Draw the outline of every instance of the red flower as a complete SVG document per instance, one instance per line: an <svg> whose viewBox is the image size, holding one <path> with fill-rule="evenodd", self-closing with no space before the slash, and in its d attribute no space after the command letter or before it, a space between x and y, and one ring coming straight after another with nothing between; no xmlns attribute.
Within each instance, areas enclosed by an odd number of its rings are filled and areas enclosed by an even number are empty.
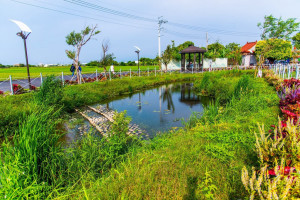
<svg viewBox="0 0 300 200"><path fill-rule="evenodd" d="M4 92L0 90L0 94L4 94Z"/></svg>

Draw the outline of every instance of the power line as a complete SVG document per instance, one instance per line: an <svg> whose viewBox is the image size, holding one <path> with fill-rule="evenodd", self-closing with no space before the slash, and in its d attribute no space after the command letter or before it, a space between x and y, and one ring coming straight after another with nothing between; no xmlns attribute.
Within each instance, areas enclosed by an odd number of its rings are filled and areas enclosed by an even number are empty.
<svg viewBox="0 0 300 200"><path fill-rule="evenodd" d="M39 3L46 4L47 4L51 6L60 8L69 10L74 11L79 13L84 11L81 10L83 9L80 10L72 8L68 8L55 4L54 4L51 2L47 2L47 0L32 0L37 2ZM103 18L105 18L111 20L116 20L116 19L108 17L103 15L100 15L97 13L93 15ZM142 27L144 25L136 24L135 22L135 25L138 25ZM118 18L118 22L120 23L120 21ZM87 13L90 14L92 13ZM145 27L148 28L150 27ZM128 23L127 25L129 25ZM153 28L154 30L154 27Z"/></svg>
<svg viewBox="0 0 300 200"><path fill-rule="evenodd" d="M154 22L155 20L151 18L147 18L135 15L130 14L112 9L106 8L105 7L90 3L84 0L63 0L65 1L76 5L81 6L92 9L118 16L130 18L132 19L145 21L150 22ZM249 37L257 37L260 35L256 33L240 32L232 31L217 29L210 29L203 27L194 26L183 24L171 22L168 23L171 25L177 27L191 30L196 31L207 32L211 33L227 35Z"/></svg>
<svg viewBox="0 0 300 200"><path fill-rule="evenodd" d="M88 8L95 10L101 11L109 14L116 15L133 19L138 20L140 20L150 22L156 22L156 20L154 19L147 18L135 15L130 14L123 12L112 9L107 8L99 5L90 3L86 1L80 0L63 0L66 2L76 5Z"/></svg>
<svg viewBox="0 0 300 200"><path fill-rule="evenodd" d="M108 8L82 0L64 0L65 2L82 7L110 14L115 16L132 19L134 20L138 20L150 23L152 22L156 22L156 20L151 18L148 18L123 12ZM194 31L207 32L222 35L238 36L245 37L259 37L259 34L231 31L224 30L218 29L210 29L203 27L194 26L183 24L171 22L169 22L169 25ZM87 18L104 22L117 24L120 25L125 25L123 22L123 24L119 22L109 21L92 17L85 16L54 9L42 6L35 5L28 3L23 2L16 0L10 0L12 1L23 4L41 8L58 12L75 16ZM140 28L140 27L130 24L126 24L126 26L137 27L135 28Z"/></svg>
<svg viewBox="0 0 300 200"><path fill-rule="evenodd" d="M155 30L151 28L141 27L140 27L130 24L119 23L117 22L104 20L102 19L91 17L81 15L68 12L55 9L53 9L51 8L38 5L27 3L16 0L11 0L11 1L25 5L31 6L34 7L43 9L52 11L57 12L64 14L66 14L79 17L90 19L98 21L107 22L105 23L115 24L119 25L132 27L137 28L141 28Z"/></svg>
<svg viewBox="0 0 300 200"><path fill-rule="evenodd" d="M192 26L178 23L170 22L169 25L177 27L181 27L182 28L191 30L195 31L208 32L212 33L228 35L237 36L242 36L255 37L259 36L259 34L253 33L238 32L234 31L230 31L214 29L209 29L202 27Z"/></svg>

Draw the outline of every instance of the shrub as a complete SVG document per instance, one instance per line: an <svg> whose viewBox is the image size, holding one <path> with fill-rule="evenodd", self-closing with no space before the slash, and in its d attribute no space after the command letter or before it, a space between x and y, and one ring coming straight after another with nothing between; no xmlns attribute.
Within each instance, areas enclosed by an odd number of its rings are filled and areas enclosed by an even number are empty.
<svg viewBox="0 0 300 200"><path fill-rule="evenodd" d="M57 79L52 75L46 78L41 87L40 91L36 93L35 98L36 102L41 105L49 106L53 106L53 105L57 106L61 106L62 105L63 91L62 85L60 80Z"/></svg>

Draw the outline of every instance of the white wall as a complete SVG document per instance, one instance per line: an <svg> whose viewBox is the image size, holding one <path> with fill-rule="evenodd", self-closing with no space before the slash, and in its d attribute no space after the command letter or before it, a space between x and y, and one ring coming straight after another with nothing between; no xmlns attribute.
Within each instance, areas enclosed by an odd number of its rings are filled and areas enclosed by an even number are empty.
<svg viewBox="0 0 300 200"><path fill-rule="evenodd" d="M170 70L180 70L181 66L181 62L179 61L173 60L168 64L167 69ZM162 69L165 70L165 66L166 65L162 64Z"/></svg>
<svg viewBox="0 0 300 200"><path fill-rule="evenodd" d="M204 59L203 62L203 67L205 68L209 68L211 64L212 69L213 68L223 67L227 67L228 65L228 59L226 58L216 58L215 62L212 61L212 59Z"/></svg>
<svg viewBox="0 0 300 200"><path fill-rule="evenodd" d="M256 65L256 59L254 55L243 55L242 58L242 65L245 66Z"/></svg>

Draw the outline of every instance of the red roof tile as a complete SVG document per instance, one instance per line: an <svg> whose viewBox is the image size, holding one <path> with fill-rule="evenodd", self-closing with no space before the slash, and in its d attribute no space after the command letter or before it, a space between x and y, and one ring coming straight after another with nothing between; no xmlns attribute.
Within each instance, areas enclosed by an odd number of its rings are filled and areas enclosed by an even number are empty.
<svg viewBox="0 0 300 200"><path fill-rule="evenodd" d="M249 50L250 49L257 44L257 41L253 42L247 42L247 44L246 44L241 48L241 52L244 53L250 53Z"/></svg>

